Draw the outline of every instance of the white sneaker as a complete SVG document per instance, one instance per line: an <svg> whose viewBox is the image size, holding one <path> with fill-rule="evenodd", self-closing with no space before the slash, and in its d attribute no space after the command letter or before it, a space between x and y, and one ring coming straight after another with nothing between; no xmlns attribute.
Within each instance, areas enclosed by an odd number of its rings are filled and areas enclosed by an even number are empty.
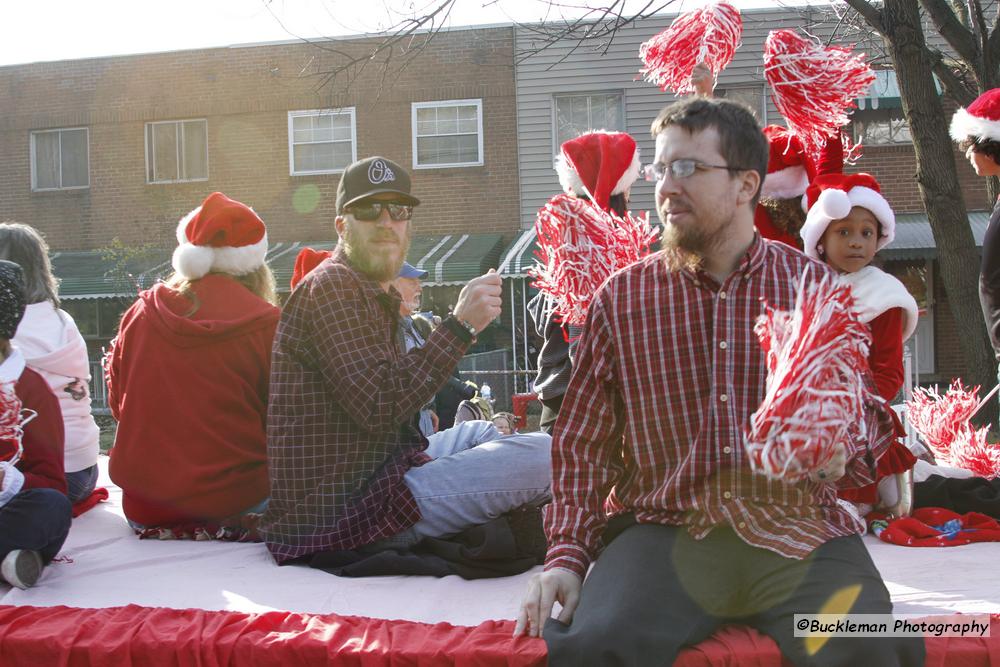
<svg viewBox="0 0 1000 667"><path fill-rule="evenodd" d="M35 585L41 575L44 566L40 555L37 551L29 550L13 550L6 555L0 565L0 574L10 585L22 589L27 589Z"/></svg>

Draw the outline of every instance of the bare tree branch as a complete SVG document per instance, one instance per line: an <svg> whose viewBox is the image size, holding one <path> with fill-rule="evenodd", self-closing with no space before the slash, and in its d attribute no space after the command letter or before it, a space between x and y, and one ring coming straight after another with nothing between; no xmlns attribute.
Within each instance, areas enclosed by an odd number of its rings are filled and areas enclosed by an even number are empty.
<svg viewBox="0 0 1000 667"><path fill-rule="evenodd" d="M972 31L962 22L956 16L957 7L954 11L945 0L921 0L921 4L931 19L937 30L962 59L970 62L976 60L979 49Z"/></svg>
<svg viewBox="0 0 1000 667"><path fill-rule="evenodd" d="M858 13L868 23L870 27L876 30L885 37L885 30L882 18L882 11L866 0L844 0L844 2Z"/></svg>
<svg viewBox="0 0 1000 667"><path fill-rule="evenodd" d="M968 69L958 62L948 61L940 51L931 50L931 63L932 71L944 87L946 95L962 106L966 106L974 100L976 95L974 86L970 86L966 76L959 76L956 70L962 70L963 74L969 74Z"/></svg>
<svg viewBox="0 0 1000 667"><path fill-rule="evenodd" d="M573 10L585 10L584 14L575 19L553 23L525 24L517 23L519 30L532 37L534 46L517 51L516 62L521 63L561 41L573 43L573 47L549 67L554 67L563 62L585 44L593 44L600 53L606 53L613 43L615 37L621 29L663 11L678 0L668 0L659 2L649 1L638 11L627 14L622 13L625 7L624 0L616 0L605 7L581 6L552 3L557 7Z"/></svg>

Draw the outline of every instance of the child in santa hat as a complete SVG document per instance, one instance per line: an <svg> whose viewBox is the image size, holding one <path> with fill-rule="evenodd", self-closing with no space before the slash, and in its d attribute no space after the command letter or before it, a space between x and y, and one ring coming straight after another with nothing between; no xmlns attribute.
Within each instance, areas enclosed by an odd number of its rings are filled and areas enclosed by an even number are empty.
<svg viewBox="0 0 1000 667"><path fill-rule="evenodd" d="M119 423L110 463L111 478L122 488L124 514L140 535L153 528L172 531L175 537L195 535L201 530L212 533L233 524L241 528L244 514L259 514L269 494L265 431L272 343L278 320L273 276L265 261L268 245L265 225L250 207L216 192L180 221L176 231L179 244L172 258L174 275L140 294L138 300L126 311L106 362L109 408Z"/></svg>
<svg viewBox="0 0 1000 667"><path fill-rule="evenodd" d="M801 233L805 253L833 267L851 287L859 319L871 328L872 338L868 359L876 391L887 402L895 397L903 383L903 344L916 329L918 314L916 302L899 280L871 265L874 255L894 239L895 215L882 194L878 182L870 174L854 174L828 174L816 177L805 194L809 208ZM902 493L895 485L896 480L890 480L861 489L841 490L841 497L860 503L893 509L900 503ZM916 459L902 443L896 441L879 460L877 479L881 480L912 469Z"/></svg>
<svg viewBox="0 0 1000 667"><path fill-rule="evenodd" d="M33 586L39 578L43 569L59 552L70 528L71 509L63 467L64 432L62 415L58 400L46 380L26 366L25 357L10 344L26 307L25 283L21 266L8 261L0 261L0 574L9 585L24 589Z"/></svg>
<svg viewBox="0 0 1000 667"><path fill-rule="evenodd" d="M810 183L819 176L842 173L844 158L842 138L839 132L829 138L816 162L806 151L800 139L781 126L769 124L763 131L769 142L769 157L766 177L762 185L760 200L755 210L754 225L763 238L782 242L797 249L802 249L800 231L805 219L802 200Z"/></svg>
<svg viewBox="0 0 1000 667"><path fill-rule="evenodd" d="M565 194L591 201L603 210L621 217L627 212L630 189L640 173L639 151L633 138L624 132L591 131L563 143L554 164ZM537 332L544 339L539 354L534 390L543 406L539 427L543 432L551 433L568 385L572 367L572 349L580 332L577 327L567 325L567 333L554 311L552 299L540 293L527 304Z"/></svg>

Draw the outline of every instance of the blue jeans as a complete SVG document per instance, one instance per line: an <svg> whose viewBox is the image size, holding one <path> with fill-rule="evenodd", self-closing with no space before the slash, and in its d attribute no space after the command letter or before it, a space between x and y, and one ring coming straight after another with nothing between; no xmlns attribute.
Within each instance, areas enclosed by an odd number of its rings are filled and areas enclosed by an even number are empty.
<svg viewBox="0 0 1000 667"><path fill-rule="evenodd" d="M422 517L415 525L382 542L387 546L411 546L425 537L442 537L452 535L472 526L485 523L511 510L526 504L542 503L550 498L551 462L551 437L543 433L530 433L501 436L490 421L468 421L431 436L426 452L434 460L406 472L404 480L414 496Z"/></svg>
<svg viewBox="0 0 1000 667"><path fill-rule="evenodd" d="M73 505L89 497L96 487L98 476L98 467L95 463L93 466L74 472L65 474L68 489L67 496Z"/></svg>
<svg viewBox="0 0 1000 667"><path fill-rule="evenodd" d="M39 552L44 562L48 563L58 554L70 530L72 506L66 496L60 492L49 488L31 488L19 493L0 509L0 561L11 551L18 549L27 549Z"/></svg>

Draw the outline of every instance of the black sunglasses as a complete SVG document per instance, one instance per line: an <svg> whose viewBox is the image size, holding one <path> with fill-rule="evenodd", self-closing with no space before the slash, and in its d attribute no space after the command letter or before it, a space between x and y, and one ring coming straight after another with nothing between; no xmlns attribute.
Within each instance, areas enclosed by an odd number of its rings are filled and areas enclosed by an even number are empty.
<svg viewBox="0 0 1000 667"><path fill-rule="evenodd" d="M387 210L392 221L403 221L411 219L413 208L411 205L403 204L398 202L378 201L370 201L359 204L354 204L348 207L348 211L352 214L354 218L360 221L371 222L379 220L383 210Z"/></svg>

